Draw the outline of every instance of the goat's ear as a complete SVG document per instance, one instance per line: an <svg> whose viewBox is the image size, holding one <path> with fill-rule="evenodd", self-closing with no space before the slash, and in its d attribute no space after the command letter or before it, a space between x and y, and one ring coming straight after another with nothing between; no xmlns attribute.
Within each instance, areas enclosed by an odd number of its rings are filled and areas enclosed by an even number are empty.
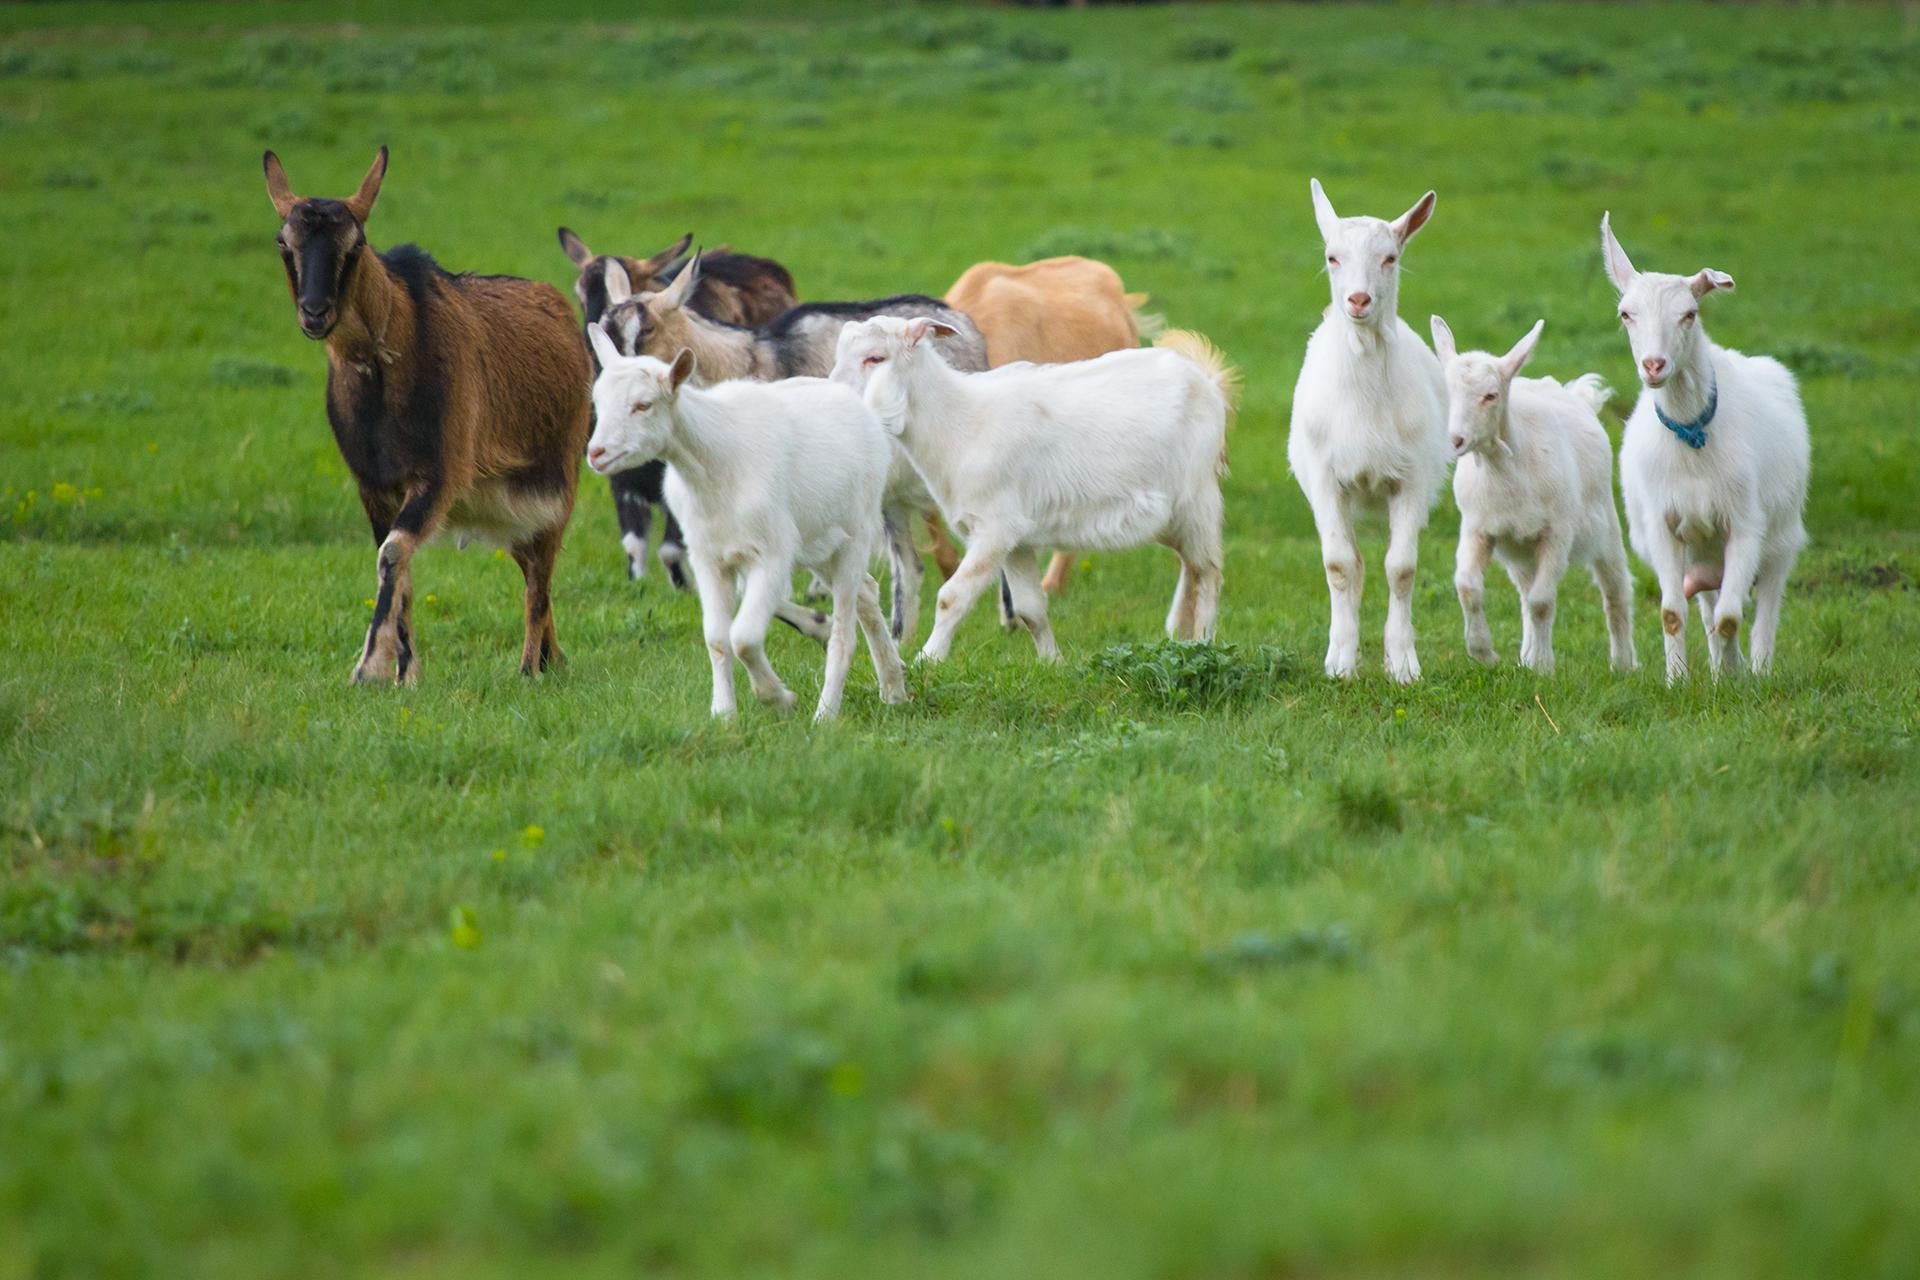
<svg viewBox="0 0 1920 1280"><path fill-rule="evenodd" d="M605 261L604 272L604 281L608 307L628 300L633 294L632 282L623 263L616 259L610 258Z"/></svg>
<svg viewBox="0 0 1920 1280"><path fill-rule="evenodd" d="M1430 317L1430 326L1435 352L1443 364L1455 358L1457 350L1454 338L1449 327L1442 317L1436 314Z"/></svg>
<svg viewBox="0 0 1920 1280"><path fill-rule="evenodd" d="M939 320L928 320L930 335L936 338L951 338L958 337L961 332L958 327Z"/></svg>
<svg viewBox="0 0 1920 1280"><path fill-rule="evenodd" d="M349 210L357 220L364 224L368 219L381 187L388 162L388 148L383 144L355 194L345 202Z"/></svg>
<svg viewBox="0 0 1920 1280"><path fill-rule="evenodd" d="M622 357L617 345L606 328L604 322L587 325L587 335L590 343L600 362L603 369L610 368Z"/></svg>
<svg viewBox="0 0 1920 1280"><path fill-rule="evenodd" d="M908 322L902 331L902 335L906 348L913 349L935 332L936 322L925 318L918 318Z"/></svg>
<svg viewBox="0 0 1920 1280"><path fill-rule="evenodd" d="M1602 214L1601 234L1603 252L1603 261L1607 275L1619 292L1623 293L1631 286L1638 273L1610 228L1610 211Z"/></svg>
<svg viewBox="0 0 1920 1280"><path fill-rule="evenodd" d="M1339 218L1317 177L1310 179L1310 190L1317 224L1324 240L1330 240L1337 229Z"/></svg>
<svg viewBox="0 0 1920 1280"><path fill-rule="evenodd" d="M1430 218L1437 200L1436 193L1430 190L1407 211L1391 224L1393 231L1400 243L1404 245L1425 225Z"/></svg>
<svg viewBox="0 0 1920 1280"><path fill-rule="evenodd" d="M676 356L669 371L669 383L670 389L677 391L681 386L695 371L696 357L690 348L682 348Z"/></svg>
<svg viewBox="0 0 1920 1280"><path fill-rule="evenodd" d="M1510 379L1530 360L1544 327L1544 319L1540 319L1515 345L1505 356L1502 361L1502 369L1505 377Z"/></svg>
<svg viewBox="0 0 1920 1280"><path fill-rule="evenodd" d="M685 252L692 242L692 233L688 232L671 245L642 261L640 265L643 271L649 278L656 279L664 275L674 262Z"/></svg>
<svg viewBox="0 0 1920 1280"><path fill-rule="evenodd" d="M655 297L668 308L684 307L689 301L698 283L702 255L696 251L692 258L667 288L658 292Z"/></svg>
<svg viewBox="0 0 1920 1280"><path fill-rule="evenodd" d="M570 262L577 267L584 267L592 258L592 252L581 239L566 226L558 227L558 238L560 246Z"/></svg>
<svg viewBox="0 0 1920 1280"><path fill-rule="evenodd" d="M263 166L268 193L277 212L284 221L298 199L292 191L280 160L272 150L263 152Z"/></svg>
<svg viewBox="0 0 1920 1280"><path fill-rule="evenodd" d="M1736 287L1732 277L1724 273L1711 269L1704 269L1689 279L1689 287L1697 299L1717 289L1731 291Z"/></svg>

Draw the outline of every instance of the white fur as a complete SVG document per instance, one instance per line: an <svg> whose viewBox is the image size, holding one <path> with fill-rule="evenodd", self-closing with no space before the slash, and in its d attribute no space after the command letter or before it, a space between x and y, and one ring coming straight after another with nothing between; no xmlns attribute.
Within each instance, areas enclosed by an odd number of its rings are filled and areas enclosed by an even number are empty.
<svg viewBox="0 0 1920 1280"><path fill-rule="evenodd" d="M1631 588L1613 495L1611 443L1596 414L1610 393L1597 374L1587 374L1564 386L1551 377L1521 378L1515 375L1531 356L1544 322L1537 323L1504 357L1476 351L1456 354L1451 332L1439 316L1432 317L1432 330L1448 388L1448 437L1458 459L1452 486L1461 516L1455 583L1465 621L1466 646L1471 657L1488 665L1497 661L1484 614L1484 575L1489 556L1499 559L1520 596L1523 624L1521 663L1545 675L1554 669L1552 633L1559 583L1570 564L1587 565L1602 596L1613 667L1625 671L1636 667L1631 626Z"/></svg>
<svg viewBox="0 0 1920 1280"><path fill-rule="evenodd" d="M1390 595L1385 632L1385 665L1392 678L1403 683L1420 678L1411 608L1420 534L1444 484L1448 458L1444 429L1445 390L1438 360L1397 314L1398 257L1434 207L1431 191L1397 220L1337 216L1316 178L1310 185L1325 247L1333 300L1310 340L1294 394L1288 449L1289 464L1314 512L1332 602L1325 670L1330 677L1351 677L1358 665L1359 614L1365 569L1354 540L1354 515L1384 506L1390 525L1385 561Z"/></svg>
<svg viewBox="0 0 1920 1280"><path fill-rule="evenodd" d="M1232 374L1215 360L1212 370L1169 348L1133 349L1062 365L1009 364L985 373L957 374L926 339L939 331L933 322L882 317L847 326L841 331L833 379L861 390L888 430L895 432L949 522L967 540L966 556L939 593L936 622L920 657L937 661L948 654L955 630L980 593L1004 570L1016 617L1032 634L1040 657L1053 661L1059 654L1048 623L1036 554L1047 548L1118 549L1158 540L1179 553L1183 569L1166 630L1179 637L1212 637L1221 578L1221 471ZM1161 343L1197 341L1189 335L1167 335Z"/></svg>
<svg viewBox="0 0 1920 1280"><path fill-rule="evenodd" d="M830 582L835 606L816 721L836 716L854 645L855 619L866 637L885 702L907 698L900 659L879 608L877 586L865 570L881 536L880 505L893 450L884 430L854 393L820 379L802 378L770 383L734 380L703 389L686 383L694 360L685 351L671 368L652 357L621 357L597 325L589 330L604 367L594 389L597 423L588 451L590 466L606 475L659 456L668 463L663 491L685 534L687 555L697 585L713 676L712 714L726 717L735 711L732 664L736 657L746 666L757 698L785 709L795 700L767 662L763 644L776 607L788 596L796 563ZM744 581L738 612L734 608L734 574Z"/></svg>
<svg viewBox="0 0 1920 1280"><path fill-rule="evenodd" d="M1760 675L1770 670L1786 581L1806 539L1802 518L1810 461L1808 428L1795 380L1779 362L1720 347L1707 336L1697 314L1706 293L1735 286L1721 271L1703 270L1690 277L1636 271L1602 217L1603 254L1609 275L1621 293L1620 310L1644 388L1627 423L1620 453L1621 481L1632 547L1660 578L1667 678L1670 683L1686 677L1685 601L1697 595L1713 675L1740 671L1746 663L1738 640L1749 595L1754 599L1751 667ZM1719 400L1702 449L1691 449L1658 420L1656 406L1678 422L1691 422L1700 415L1715 384Z"/></svg>

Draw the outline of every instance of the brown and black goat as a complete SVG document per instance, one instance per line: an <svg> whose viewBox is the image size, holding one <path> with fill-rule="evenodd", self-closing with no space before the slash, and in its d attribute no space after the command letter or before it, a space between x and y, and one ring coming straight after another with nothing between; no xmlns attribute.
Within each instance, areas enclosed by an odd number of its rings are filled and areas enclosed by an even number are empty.
<svg viewBox="0 0 1920 1280"><path fill-rule="evenodd" d="M554 565L574 501L579 465L590 430L590 363L563 296L550 285L512 277L447 273L416 245L375 253L364 228L386 172L388 151L383 146L356 193L345 200L296 197L274 152L262 156L268 193L281 220L277 243L303 334L327 344L327 413L338 447L354 479L378 549L376 605L353 680L413 682L420 672L411 617L411 559L421 543L443 531L507 546L526 578L525 629L521 670L529 675L561 662L549 597Z"/></svg>
<svg viewBox="0 0 1920 1280"><path fill-rule="evenodd" d="M734 324L758 327L797 305L792 277L782 265L770 259L733 253L723 248L703 255L698 285L689 305L706 316ZM688 588L680 528L663 498L664 463L656 460L608 477L632 580L645 578L652 510L659 507L666 519L658 556L674 588ZM557 233L563 251L579 272L574 288L588 326L598 323L609 307L609 278L616 278L620 294L666 288L686 266L692 233L650 257L638 259L617 255L595 255L573 231L562 226Z"/></svg>

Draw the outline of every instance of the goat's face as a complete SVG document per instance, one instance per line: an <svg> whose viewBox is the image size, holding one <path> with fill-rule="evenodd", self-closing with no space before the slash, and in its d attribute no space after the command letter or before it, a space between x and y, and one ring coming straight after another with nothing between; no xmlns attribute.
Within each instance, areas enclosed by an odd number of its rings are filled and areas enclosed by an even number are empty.
<svg viewBox="0 0 1920 1280"><path fill-rule="evenodd" d="M1431 320L1435 348L1443 364L1448 396L1448 439L1455 459L1474 453L1488 453L1502 447L1502 438L1508 415L1508 395L1513 378L1530 357L1545 324L1541 320L1503 357L1479 351L1457 353L1450 329L1438 315Z"/></svg>
<svg viewBox="0 0 1920 1280"><path fill-rule="evenodd" d="M278 158L270 150L262 157L269 195L282 220L277 242L302 333L315 340L327 338L338 323L356 264L367 247L364 226L378 194L387 164L387 149L383 146L355 195L343 200L294 196Z"/></svg>
<svg viewBox="0 0 1920 1280"><path fill-rule="evenodd" d="M579 271L574 290L588 325L599 322L610 308L634 293L658 289L665 283L665 278L690 243L692 236L688 233L666 249L645 259L634 259L612 255L595 255L570 228L559 227L558 238L564 253Z"/></svg>
<svg viewBox="0 0 1920 1280"><path fill-rule="evenodd" d="M1400 260L1406 244L1430 218L1437 197L1430 191L1400 218L1390 221L1364 216L1340 218L1316 178L1310 186L1316 217L1323 239L1334 310L1357 324L1368 325L1391 322L1396 314Z"/></svg>
<svg viewBox="0 0 1920 1280"><path fill-rule="evenodd" d="M855 390L891 434L899 434L904 430L907 405L906 381L915 363L933 350L929 339L957 336L958 329L931 319L882 316L845 325L838 336L835 363L828 379Z"/></svg>
<svg viewBox="0 0 1920 1280"><path fill-rule="evenodd" d="M671 404L695 366L691 351L682 350L671 366L650 356L626 357L615 351L602 326L588 326L588 333L603 366L593 388L596 424L586 452L590 468L606 476L624 471L661 456L672 429Z"/></svg>
<svg viewBox="0 0 1920 1280"><path fill-rule="evenodd" d="M1610 229L1610 214L1602 217L1603 258L1609 277L1621 293L1618 315L1627 333L1638 374L1645 385L1655 389L1665 384L1677 368L1693 366L1700 340L1699 303L1706 294L1718 289L1733 290L1734 282L1730 275L1706 268L1691 277L1636 270Z"/></svg>
<svg viewBox="0 0 1920 1280"><path fill-rule="evenodd" d="M648 312L645 303L647 294L638 299L629 298L609 306L599 324L609 335L620 354L630 356L646 354L655 349L654 344L660 325Z"/></svg>

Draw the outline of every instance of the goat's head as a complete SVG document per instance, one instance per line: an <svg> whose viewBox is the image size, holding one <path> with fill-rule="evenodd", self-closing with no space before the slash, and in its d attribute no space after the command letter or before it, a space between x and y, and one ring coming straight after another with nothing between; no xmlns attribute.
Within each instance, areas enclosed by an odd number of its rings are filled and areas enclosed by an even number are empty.
<svg viewBox="0 0 1920 1280"><path fill-rule="evenodd" d="M1477 452L1508 451L1503 437L1508 415L1508 395L1513 378L1530 358L1544 328L1544 319L1537 322L1504 357L1480 351L1457 352L1452 332L1438 314L1430 318L1435 349L1443 365L1448 395L1448 437L1455 459Z"/></svg>
<svg viewBox="0 0 1920 1280"><path fill-rule="evenodd" d="M935 352L931 339L956 337L960 330L935 319L880 316L844 325L837 340L835 364L828 378L858 392L890 432L898 434L905 428L906 390L903 380L916 362Z"/></svg>
<svg viewBox="0 0 1920 1280"><path fill-rule="evenodd" d="M691 350L681 349L671 365L650 356L629 357L619 353L602 325L588 325L587 333L602 366L593 388L596 424L586 452L589 466L598 473L610 475L636 467L661 455L671 430L671 404L684 382L694 373L695 359Z"/></svg>
<svg viewBox="0 0 1920 1280"><path fill-rule="evenodd" d="M302 332L311 339L325 339L337 325L355 266L367 246L364 227L379 192L387 165L388 149L383 145L355 194L343 200L295 196L280 161L272 150L264 152L263 163L268 193L282 221L277 241Z"/></svg>
<svg viewBox="0 0 1920 1280"><path fill-rule="evenodd" d="M661 354L688 345L688 302L699 281L699 259L697 254L670 284L661 290L636 293L624 266L618 262L610 262L604 274L607 308L601 322L620 353L631 356Z"/></svg>
<svg viewBox="0 0 1920 1280"><path fill-rule="evenodd" d="M617 299L612 297L612 273L617 270L625 277L627 294L658 289L669 279L674 267L692 242L692 232L687 233L671 246L645 259L630 259L612 255L596 255L570 228L560 227L558 231L559 242L568 259L579 271L574 288L587 324L598 323Z"/></svg>
<svg viewBox="0 0 1920 1280"><path fill-rule="evenodd" d="M1309 181L1315 214L1323 239L1334 310L1360 325L1390 324L1396 315L1399 266L1407 242L1428 222L1437 198L1431 190L1398 218L1390 221L1364 216L1339 218L1317 178Z"/></svg>
<svg viewBox="0 0 1920 1280"><path fill-rule="evenodd" d="M1692 366L1699 341L1699 301L1715 289L1733 290L1734 278L1716 270L1704 269L1691 276L1636 271L1610 229L1610 213L1603 215L1601 226L1603 257L1608 276L1620 292L1619 317L1627 333L1639 377L1650 388L1662 387L1678 368Z"/></svg>

